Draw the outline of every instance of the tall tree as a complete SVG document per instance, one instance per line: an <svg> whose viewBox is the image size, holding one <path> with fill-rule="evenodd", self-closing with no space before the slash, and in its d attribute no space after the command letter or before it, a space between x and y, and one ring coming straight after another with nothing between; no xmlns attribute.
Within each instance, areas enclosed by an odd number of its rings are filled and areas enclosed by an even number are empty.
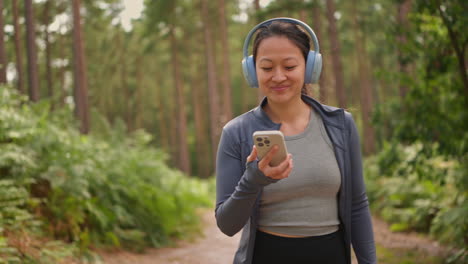
<svg viewBox="0 0 468 264"><path fill-rule="evenodd" d="M15 47L16 61L16 65L17 75L16 73L17 81L17 86L20 93L25 93L24 88L23 79L24 75L23 64L22 50L20 38L21 34L21 32L19 24L19 14L17 0L12 0L13 26L14 24L14 39Z"/></svg>
<svg viewBox="0 0 468 264"><path fill-rule="evenodd" d="M406 31L408 28L408 15L411 9L412 0L404 0L399 2L397 5L397 22L398 30L397 41L398 45L397 50L398 64L399 72L406 76L409 74L408 59L404 56L403 47L407 42ZM400 81L399 86L400 97L404 98L408 90L407 85Z"/></svg>
<svg viewBox="0 0 468 264"><path fill-rule="evenodd" d="M80 0L72 0L73 26L73 45L74 67L74 89L75 109L75 113L81 123L80 128L80 132L84 134L89 133L89 116L88 91L86 65L84 50L84 43L82 35L81 20L80 10L81 4Z"/></svg>
<svg viewBox="0 0 468 264"><path fill-rule="evenodd" d="M146 7L146 13L148 18L147 27L148 34L154 34L154 24L158 24L166 29L169 39L170 61L170 67L172 67L172 77L174 89L169 89L170 92L175 90L174 102L170 106L173 110L168 111L175 117L169 119L169 126L175 128L176 133L169 134L172 147L177 145L176 156L176 163L178 167L186 173L190 173L191 169L188 149L187 132L186 102L181 71L181 64L179 56L180 51L179 46L179 35L183 35L183 30L179 27L181 12L184 9L178 8L181 6L180 2L168 0L163 1L148 1Z"/></svg>
<svg viewBox="0 0 468 264"><path fill-rule="evenodd" d="M33 5L32 0L25 0L24 4L25 4L26 31L27 38L26 36L28 66L28 75L29 93L29 97L31 101L35 102L39 100L39 83L38 76L37 57L35 33L35 25Z"/></svg>
<svg viewBox="0 0 468 264"><path fill-rule="evenodd" d="M45 61L46 75L46 79L48 95L51 101L51 109L54 109L54 94L52 74L51 57L52 55L50 39L49 25L51 20L50 15L51 1L47 0L44 5L43 14L44 35L45 51Z"/></svg>
<svg viewBox="0 0 468 264"><path fill-rule="evenodd" d="M455 1L432 0L430 4L436 6L436 11L442 20L445 27L446 27L452 48L455 52L457 60L459 76L463 84L465 100L468 104L468 76L467 59L465 55L468 44L468 34L462 33L465 29L467 20L467 6L466 2L461 0Z"/></svg>
<svg viewBox="0 0 468 264"><path fill-rule="evenodd" d="M327 12L328 28L328 32L330 40L332 59L333 71L335 78L335 86L338 103L339 107L346 108L347 104L344 83L344 76L342 63L341 58L341 47L338 35L338 30L337 28L335 15L336 9L335 5L334 0L326 0Z"/></svg>
<svg viewBox="0 0 468 264"><path fill-rule="evenodd" d="M190 175L190 162L188 153L187 134L187 126L185 98L181 74L180 69L181 65L180 65L178 53L179 53L177 46L178 42L175 34L176 27L173 23L170 27L169 35L171 46L171 53L173 73L173 79L175 83L176 92L177 108L177 139L179 142L179 163L180 169Z"/></svg>
<svg viewBox="0 0 468 264"><path fill-rule="evenodd" d="M351 9L352 15L352 24L354 35L355 51L357 55L358 66L361 109L362 122L363 126L363 132L364 154L372 154L375 150L375 133L371 123L371 119L372 109L374 104L373 99L373 93L371 75L371 68L369 64L370 62L366 48L366 39L359 24L359 15L357 7L361 6L358 0L353 0Z"/></svg>
<svg viewBox="0 0 468 264"><path fill-rule="evenodd" d="M223 107L223 115L221 119L222 124L226 123L226 122L232 118L232 95L230 72L230 65L229 54L230 54L228 38L228 28L226 19L225 2L224 0L218 0L219 22L219 26L221 33L222 60L223 68L223 72L221 76L221 81L223 89L223 99L222 103Z"/></svg>
<svg viewBox="0 0 468 264"><path fill-rule="evenodd" d="M206 59L207 63L208 83L208 91L210 114L210 125L211 143L213 159L214 161L217 150L218 141L220 134L220 121L219 119L220 115L219 96L217 88L217 74L214 53L214 40L212 34L212 25L208 19L209 17L208 0L201 0L201 11L202 21L204 29L204 38Z"/></svg>
<svg viewBox="0 0 468 264"><path fill-rule="evenodd" d="M312 9L312 23L311 27L313 30L319 42L322 51L323 47L324 40L322 32L322 20L320 4L316 1L314 1ZM319 95L318 100L323 103L327 103L327 88L329 88L327 82L328 74L326 65L326 58L327 54L322 54L323 63L321 75L319 81ZM302 9L299 11L301 20L307 22L307 13L306 9ZM303 4L306 5L306 0L303 0Z"/></svg>
<svg viewBox="0 0 468 264"><path fill-rule="evenodd" d="M195 146L197 169L197 175L204 178L208 177L212 175L212 164L214 160L206 157L211 157L209 130L207 126L206 109L207 109L206 98L206 79L203 75L199 74L197 67L191 67L191 83L194 84L192 88L192 107L195 130ZM201 68L206 68L206 63L203 63L202 52L203 47L196 43L203 43L204 35L197 32L197 33L191 35L194 36L188 41L192 42L189 45L197 49L195 53L190 53L191 65L200 65ZM202 32L201 27L198 32Z"/></svg>
<svg viewBox="0 0 468 264"><path fill-rule="evenodd" d="M322 58L323 62L321 76L319 82L319 100L324 103L327 103L328 95L327 91L328 87L328 78L329 72L328 74L329 67L327 67L329 64L326 59L329 54L322 54ZM313 28L321 46L323 51L323 44L326 40L323 38L322 27L322 11L320 6L318 2L316 1L313 6L312 11L313 24Z"/></svg>
<svg viewBox="0 0 468 264"><path fill-rule="evenodd" d="M256 14L259 14L261 8L260 6L260 2L259 0L255 0L254 2L254 6ZM263 95L260 89L257 89L257 100L259 103L263 99ZM256 22L257 23L258 23L262 22L260 17L257 17Z"/></svg>
<svg viewBox="0 0 468 264"><path fill-rule="evenodd" d="M7 61L5 49L4 34L3 9L4 10L3 4L3 0L0 0L0 84L3 84L7 82L6 71L7 65Z"/></svg>

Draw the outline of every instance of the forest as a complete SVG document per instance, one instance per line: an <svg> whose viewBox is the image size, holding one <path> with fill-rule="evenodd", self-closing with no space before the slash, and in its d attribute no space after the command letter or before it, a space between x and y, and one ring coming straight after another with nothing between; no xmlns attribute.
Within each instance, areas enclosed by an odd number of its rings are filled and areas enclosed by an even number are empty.
<svg viewBox="0 0 468 264"><path fill-rule="evenodd" d="M242 49L246 35L258 22L275 17L290 17L302 20L311 26L318 38L324 63L319 83L307 87L313 97L323 103L343 108L352 113L359 129L364 160L364 174L372 212L386 221L394 232L414 231L424 234L453 249L443 263L468 263L468 54L468 2L461 0L215 0L145 0L142 14L131 22L131 27L124 27L120 14L126 7L121 0L0 0L0 263L70 263L77 259L85 263L97 261L95 248L122 248L139 251L149 247L163 247L188 234L196 234L200 227L195 207L213 207L215 194L214 163L222 127L231 119L257 106L263 96L246 82L241 70Z"/></svg>

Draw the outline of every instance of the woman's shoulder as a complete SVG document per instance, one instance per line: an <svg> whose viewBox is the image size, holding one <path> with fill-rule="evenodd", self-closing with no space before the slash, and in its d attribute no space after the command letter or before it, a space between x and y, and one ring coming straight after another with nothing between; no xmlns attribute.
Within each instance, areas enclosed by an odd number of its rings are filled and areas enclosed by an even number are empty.
<svg viewBox="0 0 468 264"><path fill-rule="evenodd" d="M234 131L242 128L245 127L246 124L253 122L254 117L253 114L254 109L253 109L238 116L237 116L226 123L223 128L224 131Z"/></svg>

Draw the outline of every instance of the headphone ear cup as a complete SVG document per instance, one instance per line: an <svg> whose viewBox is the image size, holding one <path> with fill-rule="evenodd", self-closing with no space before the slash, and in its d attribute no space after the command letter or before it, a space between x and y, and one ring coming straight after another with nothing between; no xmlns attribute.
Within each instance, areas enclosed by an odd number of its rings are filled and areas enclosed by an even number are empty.
<svg viewBox="0 0 468 264"><path fill-rule="evenodd" d="M320 76L321 71L322 67L322 57L320 53L316 53L315 51L309 51L307 58L305 73L305 79L304 79L306 84L315 83L317 83Z"/></svg>
<svg viewBox="0 0 468 264"><path fill-rule="evenodd" d="M312 74L311 83L318 83L320 75L321 75L322 67L322 55L319 53L315 53L315 61Z"/></svg>
<svg viewBox="0 0 468 264"><path fill-rule="evenodd" d="M258 88L258 82L256 74L255 65L252 54L246 58L243 59L242 63L243 73L246 80L251 87Z"/></svg>

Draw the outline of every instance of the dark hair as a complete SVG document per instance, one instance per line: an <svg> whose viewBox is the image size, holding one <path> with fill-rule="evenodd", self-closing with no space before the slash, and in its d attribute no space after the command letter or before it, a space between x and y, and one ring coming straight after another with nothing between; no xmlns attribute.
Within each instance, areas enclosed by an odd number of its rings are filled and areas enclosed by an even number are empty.
<svg viewBox="0 0 468 264"><path fill-rule="evenodd" d="M300 50L303 55L305 62L307 61L307 57L310 50L310 39L308 35L296 25L292 23L281 21L273 21L272 23L265 25L261 26L258 30L254 40L253 47L253 59L255 63L259 46L262 40L275 36L284 36L295 44ZM305 83L301 91L304 94L308 94Z"/></svg>

